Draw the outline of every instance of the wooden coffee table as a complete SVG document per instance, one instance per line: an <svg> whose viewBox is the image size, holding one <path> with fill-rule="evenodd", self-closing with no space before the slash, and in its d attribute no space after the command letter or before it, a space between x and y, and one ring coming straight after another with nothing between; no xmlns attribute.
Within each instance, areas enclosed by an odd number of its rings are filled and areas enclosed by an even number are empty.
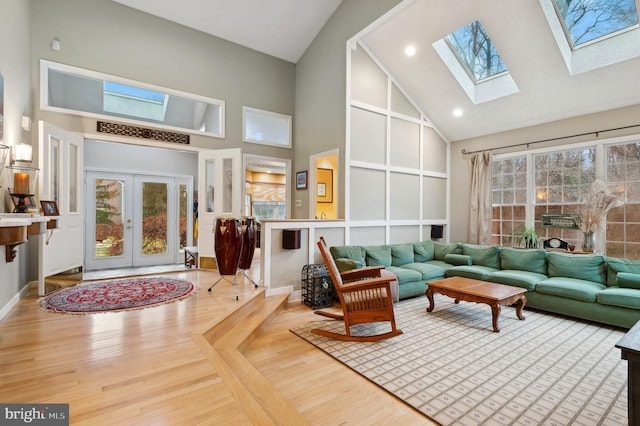
<svg viewBox="0 0 640 426"><path fill-rule="evenodd" d="M492 323L494 332L499 332L498 319L501 309L501 305L509 305L516 304L516 314L519 320L524 320L525 318L522 313L523 308L526 303L526 289L501 284L493 283L462 277L451 277L445 279L427 283L428 288L425 294L429 302L427 312L433 311L434 307L433 293L439 293L455 299L455 304L461 300L471 302L488 304L491 308L492 312Z"/></svg>

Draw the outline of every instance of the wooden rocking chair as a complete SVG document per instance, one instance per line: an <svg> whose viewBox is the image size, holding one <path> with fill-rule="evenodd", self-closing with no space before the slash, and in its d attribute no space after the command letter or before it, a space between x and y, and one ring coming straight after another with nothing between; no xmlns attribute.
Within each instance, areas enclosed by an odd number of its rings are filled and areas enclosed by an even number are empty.
<svg viewBox="0 0 640 426"><path fill-rule="evenodd" d="M382 266L378 267L367 267L348 271L340 273L323 237L320 237L320 241L317 243L340 300L343 315L319 310L313 313L334 319L344 321L346 334L336 333L319 329L310 330L314 334L346 341L376 341L393 337L402 334L401 330L396 328L390 283L395 280L395 276L387 277L381 277ZM375 335L355 336L351 334L350 326L376 322L390 322L391 330L385 333Z"/></svg>

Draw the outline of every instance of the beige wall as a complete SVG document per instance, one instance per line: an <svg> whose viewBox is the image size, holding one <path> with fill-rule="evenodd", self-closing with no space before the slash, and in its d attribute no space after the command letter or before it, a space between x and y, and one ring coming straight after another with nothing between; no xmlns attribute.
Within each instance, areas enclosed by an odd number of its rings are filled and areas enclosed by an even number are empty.
<svg viewBox="0 0 640 426"><path fill-rule="evenodd" d="M453 143L451 149L451 241L462 242L467 241L469 214L470 176L469 172L468 157L461 154L462 149L468 151L485 149L573 135L640 124L640 105L627 107L558 121L536 126L466 140ZM640 127L620 131L601 133L598 137L591 135L532 145L531 147L539 148L604 139L635 134L640 134ZM505 153L511 150L499 150L494 153ZM522 147L511 149L520 150L527 149Z"/></svg>
<svg viewBox="0 0 640 426"><path fill-rule="evenodd" d="M342 154L345 146L346 100L346 42L364 28L400 2L399 0L345 0L330 19L297 64L295 95L294 144L294 172L310 169L309 156L338 148ZM301 207L294 207L292 211L293 218L309 218L313 208L309 206L307 192L294 190L292 199L304 201ZM341 153L338 180L339 184L337 196L344 201L344 157ZM344 203L339 203L338 217L344 218Z"/></svg>
<svg viewBox="0 0 640 426"><path fill-rule="evenodd" d="M32 81L34 89L39 87L39 59L45 59L226 101L226 139L220 139L192 134L191 144L198 147L217 148L242 148L243 152L291 159L293 155L291 149L270 147L242 142L242 105L289 115L294 114L295 65L238 45L135 10L109 0L32 0ZM69 130L80 132L95 132L95 120L41 111L36 117ZM63 43L60 51L50 50L50 43L55 36Z"/></svg>
<svg viewBox="0 0 640 426"><path fill-rule="evenodd" d="M30 46L30 2L23 0L0 0L0 72L4 79L4 132L3 139L0 143L12 146L30 137L29 132L22 131L21 124L21 119L23 115L31 116L30 104L31 100L29 44ZM0 318L5 314L4 310L9 302L16 298L19 292L28 282L29 258L31 254L31 243L27 242L18 247L18 255L12 263L5 263L5 247L0 245ZM9 200L5 199L6 183L3 176L0 184L2 191L0 212L7 212Z"/></svg>

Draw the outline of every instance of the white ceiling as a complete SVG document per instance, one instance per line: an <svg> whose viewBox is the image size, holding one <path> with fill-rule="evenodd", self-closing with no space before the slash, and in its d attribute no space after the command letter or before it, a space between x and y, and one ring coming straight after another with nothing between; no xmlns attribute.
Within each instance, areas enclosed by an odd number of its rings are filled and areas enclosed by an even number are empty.
<svg viewBox="0 0 640 426"><path fill-rule="evenodd" d="M162 0L113 0L119 3L250 48L293 63L297 62L326 22L342 2L342 0Z"/></svg>
<svg viewBox="0 0 640 426"><path fill-rule="evenodd" d="M507 0L406 0L361 38L361 43L374 54L397 82L449 141L454 141L640 103L640 59L630 60L573 76L569 73L553 37L538 0L519 1ZM341 2L337 0L193 0L168 1L145 0L113 0L121 3L295 63L300 57ZM480 104L474 105L431 46L434 42L475 20L480 20L509 70L519 89L519 93ZM417 54L410 58L403 55L404 47L410 43L417 45ZM464 116L457 118L451 113L456 107L464 110Z"/></svg>

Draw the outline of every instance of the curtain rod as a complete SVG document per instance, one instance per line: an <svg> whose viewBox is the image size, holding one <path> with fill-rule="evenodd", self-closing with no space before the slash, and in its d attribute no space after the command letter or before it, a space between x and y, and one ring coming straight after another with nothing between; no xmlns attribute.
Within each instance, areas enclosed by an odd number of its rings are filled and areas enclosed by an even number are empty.
<svg viewBox="0 0 640 426"><path fill-rule="evenodd" d="M640 127L640 124L636 124L627 126L602 130L589 132L578 134L547 139L523 143L509 145L501 147L491 148L482 150L468 151L463 148L461 151L463 155L467 154L471 154L490 151L491 152L497 150L523 146L529 147L529 145L553 141L566 139L576 137L591 135L594 134L597 138L600 133L610 132L612 131L623 130L636 127Z"/></svg>

